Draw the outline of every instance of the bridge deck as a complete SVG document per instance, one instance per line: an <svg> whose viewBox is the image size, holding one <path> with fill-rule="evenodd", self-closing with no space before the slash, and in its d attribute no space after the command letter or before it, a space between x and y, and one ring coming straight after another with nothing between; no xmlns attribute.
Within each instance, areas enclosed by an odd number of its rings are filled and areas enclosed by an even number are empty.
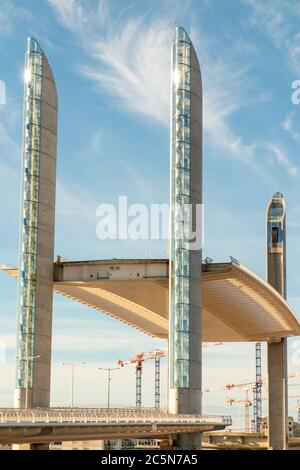
<svg viewBox="0 0 300 470"><path fill-rule="evenodd" d="M175 415L170 415L165 410L159 411L152 409L138 409L133 408L125 409L68 409L60 408L27 410L7 409L0 409L0 444L17 443L40 443L53 441L97 440L131 438L139 438L150 437L155 438L171 434L201 432L226 429L225 427L231 425L231 418L226 416Z"/></svg>
<svg viewBox="0 0 300 470"><path fill-rule="evenodd" d="M54 278L53 287L54 291L113 317L155 337L168 338L168 281L169 269L168 260L136 260L114 259L109 260L75 261L59 261L54 264ZM275 341L280 338L300 335L300 324L293 310L271 285L267 283L250 270L232 258L231 263L214 263L203 265L202 308L203 341L209 342L244 341ZM12 276L18 276L17 268L2 267L3 271Z"/></svg>

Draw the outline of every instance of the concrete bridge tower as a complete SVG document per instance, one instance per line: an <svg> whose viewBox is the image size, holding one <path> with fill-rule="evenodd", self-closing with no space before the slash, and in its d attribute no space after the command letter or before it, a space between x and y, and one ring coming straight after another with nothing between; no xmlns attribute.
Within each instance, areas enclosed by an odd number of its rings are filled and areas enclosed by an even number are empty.
<svg viewBox="0 0 300 470"><path fill-rule="evenodd" d="M25 60L24 119L20 233L18 294L17 347L15 407L28 408L49 406L50 400L51 349L52 319L53 275L55 208L57 125L57 97L55 83L51 69L46 57L36 40L28 38Z"/></svg>
<svg viewBox="0 0 300 470"><path fill-rule="evenodd" d="M169 325L169 412L174 413L201 413L202 340L201 325L202 321L201 308L201 287L202 265L201 221L202 187L202 85L201 74L197 57L191 41L183 28L176 28L172 49L171 139L170 140L171 154L170 171L170 204L172 209L170 220ZM180 449L199 449L201 445L201 434L187 434L179 437L177 445ZM193 223L191 223L191 215L186 212L187 207L192 211ZM196 237L192 236L191 231L196 232Z"/></svg>
<svg viewBox="0 0 300 470"><path fill-rule="evenodd" d="M268 414L268 444L270 449L277 450L283 450L287 448L288 430L288 407L287 360L287 339L279 337L276 341L268 343L268 387L269 391ZM276 192L271 199L267 208L266 220L267 238L267 280L286 300L286 207L284 198L281 193Z"/></svg>

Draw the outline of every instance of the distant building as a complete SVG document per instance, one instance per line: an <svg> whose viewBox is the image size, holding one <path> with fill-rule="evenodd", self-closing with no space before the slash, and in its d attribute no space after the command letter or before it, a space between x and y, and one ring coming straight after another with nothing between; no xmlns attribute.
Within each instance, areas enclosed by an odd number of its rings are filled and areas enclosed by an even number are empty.
<svg viewBox="0 0 300 470"><path fill-rule="evenodd" d="M300 437L300 423L296 422L293 417L289 417L288 420L288 437ZM268 435L268 419L269 418L265 417L262 419L261 426L261 431L264 435Z"/></svg>
<svg viewBox="0 0 300 470"><path fill-rule="evenodd" d="M118 450L151 449L166 449L170 448L169 444L167 440L151 439L126 439L98 441L64 441L66 442L58 441L50 443L49 450Z"/></svg>

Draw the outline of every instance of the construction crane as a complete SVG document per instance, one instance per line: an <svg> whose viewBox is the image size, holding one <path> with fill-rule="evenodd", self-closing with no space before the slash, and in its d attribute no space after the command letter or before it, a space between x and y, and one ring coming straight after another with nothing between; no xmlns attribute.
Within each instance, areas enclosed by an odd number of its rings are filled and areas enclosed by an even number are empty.
<svg viewBox="0 0 300 470"><path fill-rule="evenodd" d="M299 394L295 394L291 395L288 395L288 398L291 399L299 399ZM262 400L268 400L268 396L262 396Z"/></svg>
<svg viewBox="0 0 300 470"><path fill-rule="evenodd" d="M158 349L153 351L145 353L139 353L131 359L127 360L118 360L117 364L121 367L131 364L135 364L136 380L136 407L139 408L142 406L142 374L143 362L146 360L153 360L154 358L155 364L155 408L159 410L160 404L160 359L168 354L166 349L160 350Z"/></svg>
<svg viewBox="0 0 300 470"><path fill-rule="evenodd" d="M289 373L288 376L289 379L293 378L298 377L300 376L300 372L297 372L293 373Z"/></svg>
<svg viewBox="0 0 300 470"><path fill-rule="evenodd" d="M142 405L142 373L143 365L142 365L145 360L153 360L154 358L155 364L155 408L158 409L160 408L160 359L167 356L167 349L158 349L153 351L145 353L144 352L140 353L128 360L118 360L117 362L118 366L122 367L126 365L135 364L136 378L136 407L140 408ZM218 346L224 344L221 342L205 342L201 345L205 348L213 346Z"/></svg>
<svg viewBox="0 0 300 470"><path fill-rule="evenodd" d="M255 384L255 382L251 381L253 382L246 382L238 384L225 384L225 386L218 388L205 388L202 390L202 394L206 393L213 392L230 391L237 388L242 388L246 387L249 388Z"/></svg>
<svg viewBox="0 0 300 470"><path fill-rule="evenodd" d="M240 388L252 386L255 386L256 382L252 381L248 381L250 382L245 382L238 384L226 384L224 388L216 389L215 390L215 391L224 390L222 391L230 390L236 388ZM288 375L288 379L292 379L296 377L300 376L300 373L289 373ZM259 383L260 381L261 386L263 386L267 380L266 378L260 378ZM300 386L300 384L289 384L289 386ZM206 391L212 391L214 390L206 389Z"/></svg>
<svg viewBox="0 0 300 470"><path fill-rule="evenodd" d="M254 432L260 432L261 423L262 417L262 387L263 383L262 374L262 347L260 342L255 342L255 382L253 385L253 428ZM293 374L289 374L289 378L295 377L299 374L295 373Z"/></svg>
<svg viewBox="0 0 300 470"><path fill-rule="evenodd" d="M261 423L262 417L262 356L261 343L257 342L255 345L255 383L253 389L253 423L254 431L258 433L260 432Z"/></svg>
<svg viewBox="0 0 300 470"><path fill-rule="evenodd" d="M225 386L218 388L205 388L202 390L202 394L214 392L219 392L230 391L235 389L252 388L254 393L254 389L258 384L260 387L260 402L268 398L265 396L261 397L262 387L266 385L267 379L261 377L261 371L256 375L257 381L255 382L252 381L235 384L226 384ZM290 383L290 379L293 379L300 376L300 372L293 372L288 374L289 383L288 385L289 387L300 386L300 383ZM257 432L261 431L260 430L262 415L262 403L258 417L260 418L258 427L257 422L253 420L253 431ZM242 403L246 404L248 402L248 398L244 400L239 400L231 399L230 396L227 396L227 403L231 405L234 403ZM245 428L250 428L247 424L248 420L247 413L248 415L250 405L249 404L245 410ZM297 418L300 423L300 398L297 407ZM299 398L299 395L289 395L288 398Z"/></svg>
<svg viewBox="0 0 300 470"><path fill-rule="evenodd" d="M256 383L254 382L244 382L246 383L236 384L226 384L224 389L222 390L231 390L237 388L241 388L253 386Z"/></svg>
<svg viewBox="0 0 300 470"><path fill-rule="evenodd" d="M222 388L203 388L202 391L202 395L206 394L204 393L219 392L226 391L226 388L224 387L220 387Z"/></svg>
<svg viewBox="0 0 300 470"><path fill-rule="evenodd" d="M262 387L266 379L262 379L261 360L261 343L256 343L256 382L247 382L240 384L229 384L225 386L226 390L231 390L235 388L241 388L253 385L253 431L258 433L260 432L262 417L262 401L266 399L266 397L262 397ZM299 376L300 373L291 373L287 375L289 379L292 379ZM296 398L297 396L290 395L289 398ZM289 386L295 386L298 384L289 384Z"/></svg>
<svg viewBox="0 0 300 470"><path fill-rule="evenodd" d="M250 432L250 407L252 406L252 402L249 399L248 392L248 388L246 391L245 398L244 400L240 400L229 398L227 399L227 403L230 407L231 406L235 404L243 404L244 406L244 424L245 432Z"/></svg>
<svg viewBox="0 0 300 470"><path fill-rule="evenodd" d="M207 348L212 346L216 346L223 345L223 343L221 342L203 342L202 344L203 348Z"/></svg>
<svg viewBox="0 0 300 470"><path fill-rule="evenodd" d="M249 411L251 406L252 406L252 402L249 399L248 392L248 388L245 395L245 399L237 399L229 398L227 399L227 403L229 406L233 406L235 404L243 404L245 413L244 414L244 422L245 432L250 432L250 415ZM298 400L296 410L297 408L297 421L300 422L300 403L299 394L297 395L289 395L288 398L293 399L297 398ZM262 396L260 401L266 400L269 398L266 396Z"/></svg>
<svg viewBox="0 0 300 470"><path fill-rule="evenodd" d="M245 431L248 432L250 431L250 419L249 415L250 410L250 406L252 406L252 402L250 401L248 396L249 388L251 387L255 388L256 384L255 382L243 382L245 383L235 384L226 384L224 389L230 391L234 389L247 387L246 392L246 396L244 400L237 400L229 398L227 399L227 403L231 404L236 403L244 403L245 407ZM262 382L261 380L261 384L262 386ZM255 405L255 400L254 403Z"/></svg>
<svg viewBox="0 0 300 470"><path fill-rule="evenodd" d="M247 381L249 382L245 382L238 384L226 384L224 388L218 389L215 390L230 390L236 388L241 388L246 387L253 386L257 383L253 381ZM288 379L292 379L296 377L300 376L300 372L298 373L293 372L288 374ZM260 378L260 384L263 385L268 380L265 378ZM295 386L299 385L300 387L300 384L289 384L289 386ZM207 391L211 391L209 390L207 389Z"/></svg>

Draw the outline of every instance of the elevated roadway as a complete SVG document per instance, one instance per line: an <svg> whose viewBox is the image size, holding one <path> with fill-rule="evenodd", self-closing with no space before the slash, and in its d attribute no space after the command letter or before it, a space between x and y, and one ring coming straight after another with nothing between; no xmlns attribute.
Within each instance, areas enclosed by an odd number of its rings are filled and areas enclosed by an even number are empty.
<svg viewBox="0 0 300 470"><path fill-rule="evenodd" d="M0 413L0 444L37 443L47 443L55 441L100 440L130 438L159 438L163 436L185 433L193 433L218 430L223 430L232 424L231 418L226 416L175 415L171 415L165 411L158 411L154 409L139 409L134 408L122 409L104 409L76 408L72 409L64 408L59 408L24 410L1 408Z"/></svg>

